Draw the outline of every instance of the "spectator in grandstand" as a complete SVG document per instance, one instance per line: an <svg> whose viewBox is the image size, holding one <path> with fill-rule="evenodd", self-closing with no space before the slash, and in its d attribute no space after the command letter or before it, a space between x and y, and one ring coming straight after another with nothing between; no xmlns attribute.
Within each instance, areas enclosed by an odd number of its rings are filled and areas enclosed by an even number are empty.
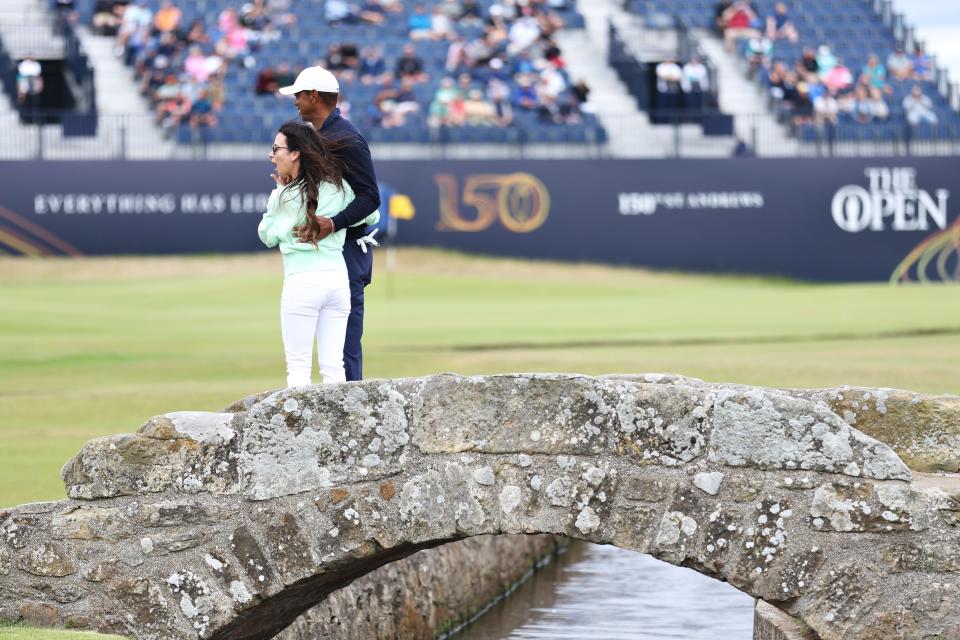
<svg viewBox="0 0 960 640"><path fill-rule="evenodd" d="M565 22L556 12L548 11L542 11L538 13L534 5L527 8L531 14L535 16L539 28L542 36L546 38L551 38L557 32L565 27Z"/></svg>
<svg viewBox="0 0 960 640"><path fill-rule="evenodd" d="M421 3L417 3L414 7L414 11L408 19L409 37L413 40L424 40L432 38L432 25L431 16L427 13L425 5Z"/></svg>
<svg viewBox="0 0 960 640"><path fill-rule="evenodd" d="M868 57L867 62L862 68L861 72L861 76L866 75L870 86L881 90L889 90L887 83L887 70L876 54L871 53Z"/></svg>
<svg viewBox="0 0 960 640"><path fill-rule="evenodd" d="M832 51L829 45L822 44L818 47L816 56L817 70L821 78L825 77L827 73L837 65L838 59Z"/></svg>
<svg viewBox="0 0 960 640"><path fill-rule="evenodd" d="M348 82L352 82L359 72L360 63L357 56L357 46L351 43L342 43L340 44L330 44L328 48L328 52L324 62L324 67L331 72L340 80Z"/></svg>
<svg viewBox="0 0 960 640"><path fill-rule="evenodd" d="M378 90L373 99L373 104L374 108L373 113L374 125L386 128L391 128L398 125L393 112L399 91L392 75L387 75L380 84Z"/></svg>
<svg viewBox="0 0 960 640"><path fill-rule="evenodd" d="M709 80L708 71L697 56L693 56L690 60L683 65L682 71L681 86L684 96L684 108L693 111L701 111L704 106L704 93L709 90Z"/></svg>
<svg viewBox="0 0 960 640"><path fill-rule="evenodd" d="M157 67L158 61L162 61L164 68L171 65L178 56L182 48L180 44L172 33L162 33L159 38L151 40L153 46L147 48L135 63L136 75L139 77Z"/></svg>
<svg viewBox="0 0 960 640"><path fill-rule="evenodd" d="M755 37L748 40L745 55L749 65L748 72L748 77L753 78L759 69L764 69L769 67L773 54L773 43L769 38L763 37Z"/></svg>
<svg viewBox="0 0 960 640"><path fill-rule="evenodd" d="M797 62L796 70L800 77L804 77L808 74L813 74L820 73L815 50L810 47L804 47L801 57Z"/></svg>
<svg viewBox="0 0 960 640"><path fill-rule="evenodd" d="M432 11L430 17L430 37L434 40L440 40L452 38L454 34L453 24L449 15L446 14L441 6L435 6Z"/></svg>
<svg viewBox="0 0 960 640"><path fill-rule="evenodd" d="M460 15L456 17L457 22L464 25L473 27L483 25L483 15L478 0L463 0L461 7L461 11Z"/></svg>
<svg viewBox="0 0 960 640"><path fill-rule="evenodd" d="M813 101L815 123L822 125L828 122L834 125L838 122L839 105L835 93L830 91L820 91Z"/></svg>
<svg viewBox="0 0 960 640"><path fill-rule="evenodd" d="M414 83L410 78L406 78L401 81L400 87L395 97L395 106L394 110L400 121L398 126L405 124L405 119L408 114L420 111L420 105L417 97L414 91Z"/></svg>
<svg viewBox="0 0 960 640"><path fill-rule="evenodd" d="M367 142L350 122L344 119L337 108L339 85L333 73L318 67L311 67L302 71L293 85L279 89L282 94L295 96L295 105L304 120L311 123L324 137L335 142L340 148L338 152L346 168L343 176L357 196L345 209L331 218L317 218L320 228L314 236L317 241L338 230L347 229L343 253L349 276L351 305L343 351L343 359L347 380L362 380L362 344L364 305L364 287L370 283L372 275L372 253L368 252L368 246L374 243L372 237L364 236L364 226L356 227L381 206L374 167Z"/></svg>
<svg viewBox="0 0 960 640"><path fill-rule="evenodd" d="M291 12L292 0L266 0L265 11L273 24L286 26L290 27L295 25L297 20L296 15Z"/></svg>
<svg viewBox="0 0 960 640"><path fill-rule="evenodd" d="M268 247L279 246L284 265L284 282L281 300L281 330L285 354L288 387L306 386L312 383L313 351L316 341L319 367L324 385L350 379L343 355L349 340L349 319L353 312L348 253L351 242L344 232L330 234L332 216L341 214L361 199L350 185L351 167L343 156L338 158L310 125L288 122L281 126L271 149L270 160L275 166L276 189L271 193L264 216L258 227L258 236ZM380 214L375 211L357 221L364 226L377 223Z"/></svg>
<svg viewBox="0 0 960 640"><path fill-rule="evenodd" d="M913 73L913 63L910 57L906 54L902 48L898 46L893 53L888 56L886 63L887 69L894 80L901 81L909 79Z"/></svg>
<svg viewBox="0 0 960 640"><path fill-rule="evenodd" d="M386 68L386 63L379 47L367 47L364 51L360 63L359 73L361 82L365 85L379 84L389 75Z"/></svg>
<svg viewBox="0 0 960 640"><path fill-rule="evenodd" d="M499 51L501 48L505 48L509 40L509 26L506 21L502 16L491 14L489 21L484 30L484 42L490 47Z"/></svg>
<svg viewBox="0 0 960 640"><path fill-rule="evenodd" d="M788 8L786 4L782 2L777 2L774 9L774 13L766 18L766 36L772 41L780 39L784 39L794 43L798 41L799 37L796 27L790 17Z"/></svg>
<svg viewBox="0 0 960 640"><path fill-rule="evenodd" d="M256 95L275 94L280 86L277 79L277 73L272 67L267 67L259 72L256 79L255 88Z"/></svg>
<svg viewBox="0 0 960 640"><path fill-rule="evenodd" d="M472 126L492 126L497 124L497 115L493 104L486 100L481 89L471 89L464 103L464 109L466 124Z"/></svg>
<svg viewBox="0 0 960 640"><path fill-rule="evenodd" d="M592 108L589 104L589 95L591 90L588 84L583 80L579 80L570 87L572 95L576 98L578 109L582 112L592 112Z"/></svg>
<svg viewBox="0 0 960 640"><path fill-rule="evenodd" d="M145 31L152 25L153 14L145 1L141 0L139 2L127 6L122 15L122 19L118 41L118 56L122 54L127 49L129 41L133 36L139 34L141 38L145 38ZM132 60L128 55L128 66Z"/></svg>
<svg viewBox="0 0 960 640"><path fill-rule="evenodd" d="M32 54L28 54L17 66L16 83L18 104L27 109L37 109L40 105L40 97L44 89L44 83L41 65Z"/></svg>
<svg viewBox="0 0 960 640"><path fill-rule="evenodd" d="M206 31L202 21L199 19L195 19L190 25L183 39L183 40L188 46L193 45L208 45L211 43L211 39L209 35Z"/></svg>
<svg viewBox="0 0 960 640"><path fill-rule="evenodd" d="M784 85L784 102L785 110L790 117L794 125L798 126L812 121L813 113L813 104L810 96L809 85L805 80L801 80L796 73L791 71L786 74Z"/></svg>
<svg viewBox="0 0 960 640"><path fill-rule="evenodd" d="M487 87L487 96L493 106L495 111L497 124L502 127L510 126L513 122L514 116L511 101L511 92L510 85L506 82L498 78L491 78Z"/></svg>
<svg viewBox="0 0 960 640"><path fill-rule="evenodd" d="M295 80L296 75L290 65L285 62L280 62L277 66L276 74L277 80L279 86L290 86Z"/></svg>
<svg viewBox="0 0 960 640"><path fill-rule="evenodd" d="M216 43L215 50L218 55L229 61L248 53L248 30L240 24L235 11L232 7L227 7L220 15L218 19L218 25L222 35L221 39Z"/></svg>
<svg viewBox="0 0 960 640"><path fill-rule="evenodd" d="M543 58L548 61L553 68L561 70L566 68L566 62L563 57L562 52L558 45L552 39L546 38L543 43Z"/></svg>
<svg viewBox="0 0 960 640"><path fill-rule="evenodd" d="M836 64L825 73L823 75L823 82L829 92L835 95L849 88L853 83L853 78L852 73L848 67L846 67L841 59L837 59Z"/></svg>
<svg viewBox="0 0 960 640"><path fill-rule="evenodd" d="M670 112L680 108L680 93L683 76L682 69L673 58L669 58L657 64L655 69L656 81L656 110L660 112ZM671 115L668 113L660 113L661 117Z"/></svg>
<svg viewBox="0 0 960 640"><path fill-rule="evenodd" d="M448 125L450 112L449 107L452 100L459 92L453 79L449 77L445 77L441 81L429 105L428 126L435 128Z"/></svg>
<svg viewBox="0 0 960 640"><path fill-rule="evenodd" d="M443 0L439 7L443 13L447 16L449 20L453 23L458 19L463 12L463 7L459 0Z"/></svg>
<svg viewBox="0 0 960 640"><path fill-rule="evenodd" d="M922 88L918 85L914 85L911 91L903 100L902 104L907 120L909 124L915 126L921 123L937 124L938 117L933 107L932 100L922 92Z"/></svg>
<svg viewBox="0 0 960 640"><path fill-rule="evenodd" d="M934 79L934 71L932 58L924 52L920 45L915 45L912 61L913 79L919 81L929 81Z"/></svg>
<svg viewBox="0 0 960 640"><path fill-rule="evenodd" d="M121 16L124 5L113 0L98 0L95 2L91 24L95 32L100 35L105 35L109 36L116 35L121 23Z"/></svg>
<svg viewBox="0 0 960 640"><path fill-rule="evenodd" d="M198 99L192 103L189 113L189 124L194 133L194 139L205 143L209 141L208 129L214 127L218 124L218 119L213 106L206 89L202 89L199 93Z"/></svg>
<svg viewBox="0 0 960 640"><path fill-rule="evenodd" d="M869 95L866 88L862 86L858 86L851 91L845 92L837 97L839 113L849 117L858 122L862 123L866 123L870 122L872 118L869 100Z"/></svg>
<svg viewBox="0 0 960 640"><path fill-rule="evenodd" d="M173 130L188 118L191 106L190 101L183 92L175 75L168 75L164 84L157 88L154 94L156 105L155 111L157 124L161 126L165 134L169 136Z"/></svg>
<svg viewBox="0 0 960 640"><path fill-rule="evenodd" d="M190 52L184 62L184 70L194 82L201 83L206 82L214 70L208 63L208 59L199 46L195 46L190 49Z"/></svg>
<svg viewBox="0 0 960 640"><path fill-rule="evenodd" d="M182 16L181 10L170 0L163 0L160 7L155 14L153 23L156 30L162 33L169 33L174 31L179 27Z"/></svg>
<svg viewBox="0 0 960 640"><path fill-rule="evenodd" d="M376 25L383 25L387 20L387 10L379 0L368 0L360 5L358 16L360 21L367 24Z"/></svg>
<svg viewBox="0 0 960 640"><path fill-rule="evenodd" d="M514 93L514 104L519 108L523 110L536 110L539 105L539 100L532 74L521 74L516 77L516 89Z"/></svg>
<svg viewBox="0 0 960 640"><path fill-rule="evenodd" d="M140 72L140 94L147 96L152 95L155 90L164 83L169 70L169 59L163 55L159 55L153 60L151 65Z"/></svg>
<svg viewBox="0 0 960 640"><path fill-rule="evenodd" d="M464 68L470 65L470 59L467 53L467 43L465 38L461 35L457 34L452 39L447 51L444 65L445 69L448 73L455 73Z"/></svg>
<svg viewBox="0 0 960 640"><path fill-rule="evenodd" d="M523 16L514 21L511 25L508 32L509 43L508 48L508 53L515 55L532 47L539 39L542 33L539 24L532 14L528 7L525 7Z"/></svg>
<svg viewBox="0 0 960 640"><path fill-rule="evenodd" d="M413 44L408 43L403 46L403 55L397 59L395 67L395 73L398 79L410 78L417 83L425 82L429 77L424 70L424 61L417 55Z"/></svg>
<svg viewBox="0 0 960 640"><path fill-rule="evenodd" d="M885 121L889 119L890 115L889 107L883 96L883 92L879 89L874 87L869 90L869 99L868 97L870 115L874 120L881 121Z"/></svg>
<svg viewBox="0 0 960 640"><path fill-rule="evenodd" d="M769 94L774 100L782 100L784 97L784 89L787 71L786 65L781 61L778 60L773 62L766 74L765 79Z"/></svg>
<svg viewBox="0 0 960 640"><path fill-rule="evenodd" d="M561 93L567 89L567 82L564 76L561 72L546 64L541 60L538 65L540 69L538 84L538 90L539 92L548 94L555 98L559 97Z"/></svg>
<svg viewBox="0 0 960 640"><path fill-rule="evenodd" d="M347 0L326 0L324 7L324 13L325 19L328 25L336 25L341 23L352 24L357 22L359 18Z"/></svg>
<svg viewBox="0 0 960 640"><path fill-rule="evenodd" d="M727 51L732 53L737 40L751 38L759 36L758 24L759 20L749 3L743 0L735 0L724 12L721 17L725 46Z"/></svg>
<svg viewBox="0 0 960 640"><path fill-rule="evenodd" d="M501 18L505 21L512 21L518 17L518 10L516 2L513 0L497 0L491 4L488 11L491 18L496 17Z"/></svg>
<svg viewBox="0 0 960 640"><path fill-rule="evenodd" d="M721 0L714 5L714 29L717 34L723 37L726 26L724 16L726 12L733 4L733 0Z"/></svg>

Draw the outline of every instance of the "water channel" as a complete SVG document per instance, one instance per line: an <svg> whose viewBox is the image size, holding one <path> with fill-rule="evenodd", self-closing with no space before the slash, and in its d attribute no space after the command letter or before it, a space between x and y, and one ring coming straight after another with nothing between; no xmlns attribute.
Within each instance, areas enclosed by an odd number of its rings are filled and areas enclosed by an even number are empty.
<svg viewBox="0 0 960 640"><path fill-rule="evenodd" d="M603 639L614 640L752 640L753 599L730 586L690 570L673 566L644 555L608 546L576 543L567 551L534 575L472 624L453 636L452 640Z"/></svg>

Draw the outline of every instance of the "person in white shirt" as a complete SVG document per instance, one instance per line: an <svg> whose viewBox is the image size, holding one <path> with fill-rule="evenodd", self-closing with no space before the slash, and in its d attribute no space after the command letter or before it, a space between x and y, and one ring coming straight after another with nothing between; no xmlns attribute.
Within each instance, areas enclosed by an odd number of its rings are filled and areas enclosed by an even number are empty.
<svg viewBox="0 0 960 640"><path fill-rule="evenodd" d="M704 95L709 89L709 81L708 70L695 55L683 66L682 70L681 87L685 96L685 104L687 109L693 111L699 111L703 109L704 101Z"/></svg>
<svg viewBox="0 0 960 640"><path fill-rule="evenodd" d="M910 93L904 99L902 104L909 124L915 126L922 122L933 124L937 124L939 118L933 108L933 104L930 98L923 94L921 87L915 84Z"/></svg>
<svg viewBox="0 0 960 640"><path fill-rule="evenodd" d="M44 87L41 64L31 55L27 55L18 65L16 82L18 103L30 109L36 109L39 105L39 99Z"/></svg>

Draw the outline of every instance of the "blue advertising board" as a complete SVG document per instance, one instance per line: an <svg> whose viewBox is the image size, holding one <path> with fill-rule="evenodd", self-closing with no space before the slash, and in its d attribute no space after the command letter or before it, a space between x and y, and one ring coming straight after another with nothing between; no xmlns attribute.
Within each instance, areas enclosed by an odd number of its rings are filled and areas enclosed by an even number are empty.
<svg viewBox="0 0 960 640"><path fill-rule="evenodd" d="M858 158L832 159L449 161L384 161L376 164L385 204L398 219L398 243L515 257L625 264L668 269L774 275L825 281L958 280L960 241L960 213L951 196L960 190L960 158ZM27 162L0 162L0 248L8 253L85 255L241 252L261 249L255 230L269 193L271 164L251 161L141 162Z"/></svg>

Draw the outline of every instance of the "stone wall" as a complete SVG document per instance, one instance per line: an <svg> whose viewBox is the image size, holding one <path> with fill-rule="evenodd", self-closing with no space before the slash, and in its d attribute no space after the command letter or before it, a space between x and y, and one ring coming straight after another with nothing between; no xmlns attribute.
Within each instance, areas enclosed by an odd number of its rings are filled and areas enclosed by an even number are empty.
<svg viewBox="0 0 960 640"><path fill-rule="evenodd" d="M591 377L547 374L480 377L434 376L278 391L224 413L177 412L152 419L137 432L93 440L63 469L70 500L0 511L0 614L45 617L48 624L76 624L153 640L259 640L273 636L332 593L371 572L424 549L489 534L555 534L632 550L711 575L800 619L825 640L943 639L960 634L960 515L956 476L914 474L890 447L858 430L897 414L909 441L932 431L932 450L949 445L958 429L955 400L873 390L800 391L717 384L664 375ZM943 458L930 467L950 468Z"/></svg>
<svg viewBox="0 0 960 640"><path fill-rule="evenodd" d="M755 610L753 633L753 640L819 640L815 633L806 625L800 621L790 616L773 606L763 601L758 601Z"/></svg>
<svg viewBox="0 0 960 640"><path fill-rule="evenodd" d="M547 535L535 536L482 536L423 551L374 571L328 597L325 601L302 616L289 628L276 637L280 640L368 640L375 638L390 638L400 640L433 639L438 631L447 630L466 620L494 600L529 571L536 561L554 552L558 545L568 545L568 540Z"/></svg>

